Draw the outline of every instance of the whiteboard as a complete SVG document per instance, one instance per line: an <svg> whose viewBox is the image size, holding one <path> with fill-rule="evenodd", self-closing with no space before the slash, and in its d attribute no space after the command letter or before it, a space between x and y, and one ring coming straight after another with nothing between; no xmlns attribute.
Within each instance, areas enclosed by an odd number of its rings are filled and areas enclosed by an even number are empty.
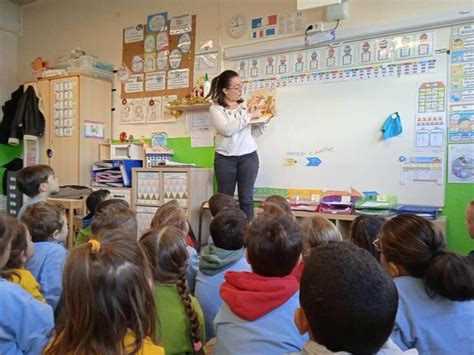
<svg viewBox="0 0 474 355"><path fill-rule="evenodd" d="M415 147L415 133L418 87L423 82L442 81L447 89L448 57L446 53L436 54L436 73L429 73L377 79L321 83L281 88L276 91L277 115L270 123L264 135L257 139L260 162L260 167L255 187L305 189L340 190L350 191L351 187L361 192L375 191L381 194L397 195L399 203L444 206L446 153L446 129L444 133L444 149L418 151ZM435 182L407 182L401 172L402 161L411 157L440 157L442 161L442 179ZM404 132L398 136L382 141L381 127L392 112L399 112ZM449 31L438 30L436 48L444 45L448 48ZM307 166L308 157L316 157L322 162L317 166ZM296 163L290 166L285 165L294 158Z"/></svg>

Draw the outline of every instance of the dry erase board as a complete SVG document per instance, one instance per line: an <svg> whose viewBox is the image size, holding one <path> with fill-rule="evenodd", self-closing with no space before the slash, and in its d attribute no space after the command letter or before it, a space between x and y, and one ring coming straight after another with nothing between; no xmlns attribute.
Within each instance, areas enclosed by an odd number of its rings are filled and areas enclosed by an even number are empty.
<svg viewBox="0 0 474 355"><path fill-rule="evenodd" d="M271 122L265 134L257 140L260 160L260 168L255 187L275 187L276 188L348 190L352 187L361 192L375 191L381 194L396 194L400 203L444 206L446 153L446 111L420 114L420 107L424 107L427 99L423 94L424 90L435 83L443 83L446 94L448 70L448 53L438 53L427 59L436 59L436 72L375 79L342 81L289 86L276 89L277 110L278 114ZM381 129L388 117L398 111L403 130L402 134L383 141ZM435 49L449 48L450 28L435 30ZM439 90L440 95L438 104L445 109L446 103L445 95Z"/></svg>

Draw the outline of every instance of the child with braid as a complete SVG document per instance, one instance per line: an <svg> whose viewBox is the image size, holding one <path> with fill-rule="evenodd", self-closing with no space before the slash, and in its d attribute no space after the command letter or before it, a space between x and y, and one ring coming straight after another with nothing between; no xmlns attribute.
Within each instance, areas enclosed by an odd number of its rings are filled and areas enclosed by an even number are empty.
<svg viewBox="0 0 474 355"><path fill-rule="evenodd" d="M156 212L152 220L150 228L155 229L166 225L175 227L179 229L184 233L187 251L190 257L186 271L186 276L189 289L193 295L194 294L196 279L199 267L199 258L196 249L190 245L186 237L189 232L189 224L185 212L176 200L171 200L159 207Z"/></svg>
<svg viewBox="0 0 474 355"><path fill-rule="evenodd" d="M204 316L201 307L197 301L189 292L186 281L186 271L189 255L187 251L184 232L176 227L166 225L155 229L150 229L140 238L140 243L144 249L152 269L155 284L154 288L155 300L159 326L156 331L156 340L162 344L166 354L203 354L203 345L205 338Z"/></svg>

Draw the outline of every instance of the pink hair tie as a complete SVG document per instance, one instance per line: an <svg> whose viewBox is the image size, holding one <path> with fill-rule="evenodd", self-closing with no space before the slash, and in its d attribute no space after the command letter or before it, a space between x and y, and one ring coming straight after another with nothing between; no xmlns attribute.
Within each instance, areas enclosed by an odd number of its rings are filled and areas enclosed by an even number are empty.
<svg viewBox="0 0 474 355"><path fill-rule="evenodd" d="M200 341L193 343L193 347L195 352L200 351L202 349L202 345L201 341Z"/></svg>

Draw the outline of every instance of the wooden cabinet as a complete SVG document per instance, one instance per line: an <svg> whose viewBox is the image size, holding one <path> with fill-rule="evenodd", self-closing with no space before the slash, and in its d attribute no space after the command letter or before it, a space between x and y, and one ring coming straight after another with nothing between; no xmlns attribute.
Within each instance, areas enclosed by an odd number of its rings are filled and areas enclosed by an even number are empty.
<svg viewBox="0 0 474 355"><path fill-rule="evenodd" d="M111 135L111 83L107 81L82 75L76 75L57 78L43 79L36 82L29 82L24 85L32 85L42 100L43 110L46 122L44 135L40 142L40 163L51 165L61 185L77 184L89 186L91 179L91 166L93 162L99 159L99 144L104 143Z"/></svg>
<svg viewBox="0 0 474 355"><path fill-rule="evenodd" d="M197 233L199 221L199 211L201 204L212 196L213 192L213 170L205 168L183 167L162 167L158 168L134 168L132 174L132 208L137 212L138 228L138 235L141 235L145 229L149 227L154 214L159 206L171 200L177 200L181 206L185 209L194 232Z"/></svg>

